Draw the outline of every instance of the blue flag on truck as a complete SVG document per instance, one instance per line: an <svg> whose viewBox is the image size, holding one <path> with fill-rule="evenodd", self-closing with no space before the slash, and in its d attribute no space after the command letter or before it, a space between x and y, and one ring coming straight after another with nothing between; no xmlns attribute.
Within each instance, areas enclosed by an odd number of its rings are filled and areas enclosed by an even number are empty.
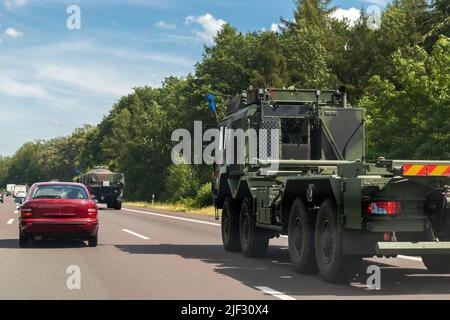
<svg viewBox="0 0 450 320"><path fill-rule="evenodd" d="M211 94L209 94L207 98L209 103L210 108L212 109L215 114L217 110L213 95Z"/></svg>

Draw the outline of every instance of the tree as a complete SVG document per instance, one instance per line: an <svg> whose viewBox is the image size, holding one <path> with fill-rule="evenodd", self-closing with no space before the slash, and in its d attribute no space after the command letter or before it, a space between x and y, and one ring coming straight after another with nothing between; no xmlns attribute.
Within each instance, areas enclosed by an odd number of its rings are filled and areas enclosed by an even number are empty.
<svg viewBox="0 0 450 320"><path fill-rule="evenodd" d="M450 159L450 125L447 120L450 113L450 38L441 36L429 54L420 46L411 47L397 51L393 56L394 68L392 79L386 79L376 76L371 79L369 90L360 102L360 106L366 108L369 118L369 151L372 158L382 155L394 159Z"/></svg>
<svg viewBox="0 0 450 320"><path fill-rule="evenodd" d="M327 48L326 44L332 34L329 30L330 20L329 15L330 11L326 7L326 2L315 0L296 0L297 8L294 14L294 20L290 22L284 19L283 23L287 26L283 29L282 42L283 50L286 60L289 78L288 82L296 87L309 88L318 88L329 87L336 84L335 83L329 63L333 59Z"/></svg>
<svg viewBox="0 0 450 320"><path fill-rule="evenodd" d="M166 175L165 184L165 191L167 194L166 198L173 202L177 202L181 200L194 197L197 193L197 191L200 187L200 183L198 173L194 167L184 163L178 165L172 164L168 167Z"/></svg>

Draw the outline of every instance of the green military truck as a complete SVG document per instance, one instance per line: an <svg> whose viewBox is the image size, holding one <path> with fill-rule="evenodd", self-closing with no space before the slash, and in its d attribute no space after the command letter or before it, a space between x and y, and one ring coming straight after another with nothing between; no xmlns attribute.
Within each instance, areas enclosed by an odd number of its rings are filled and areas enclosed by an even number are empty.
<svg viewBox="0 0 450 320"><path fill-rule="evenodd" d="M110 171L108 167L104 166L95 166L93 169L86 173L81 175L80 180L88 189L95 200L99 203L106 203L108 208L112 208L117 210L121 210L122 204L122 199L124 183L124 173L117 173Z"/></svg>
<svg viewBox="0 0 450 320"><path fill-rule="evenodd" d="M329 282L349 282L359 268L363 257L394 257L401 255L421 256L425 265L431 272L450 273L450 161L418 161L378 159L372 163L366 162L365 110L348 106L345 88L336 91L260 89L248 91L230 101L226 116L220 124L219 160L214 168L213 194L215 207L222 210L222 236L224 248L229 251L241 251L247 257L266 257L269 239L288 234L289 253L295 271L305 274L318 274ZM236 144L227 147L226 141L236 141L236 134L230 136L230 129L246 131L250 129L270 131L275 138L258 139L258 158L252 158L248 135L242 147L244 161L223 161L238 154Z"/></svg>

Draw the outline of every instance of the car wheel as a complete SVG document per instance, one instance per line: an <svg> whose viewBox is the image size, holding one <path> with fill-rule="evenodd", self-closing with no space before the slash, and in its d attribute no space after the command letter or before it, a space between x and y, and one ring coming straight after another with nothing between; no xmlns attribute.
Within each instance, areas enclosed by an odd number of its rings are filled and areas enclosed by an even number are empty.
<svg viewBox="0 0 450 320"><path fill-rule="evenodd" d="M96 247L98 244L98 235L96 235L92 237L88 240L88 246L91 247Z"/></svg>
<svg viewBox="0 0 450 320"><path fill-rule="evenodd" d="M20 235L19 238L19 247L21 247L22 248L27 246L29 242L29 238L28 237L24 235Z"/></svg>
<svg viewBox="0 0 450 320"><path fill-rule="evenodd" d="M114 209L117 210L121 210L122 206L122 201L118 200L116 200L115 203Z"/></svg>

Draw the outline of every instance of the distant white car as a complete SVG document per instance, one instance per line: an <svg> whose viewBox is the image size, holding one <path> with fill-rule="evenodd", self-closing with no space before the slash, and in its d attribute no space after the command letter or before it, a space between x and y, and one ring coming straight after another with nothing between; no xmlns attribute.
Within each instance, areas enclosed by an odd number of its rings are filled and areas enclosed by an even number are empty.
<svg viewBox="0 0 450 320"><path fill-rule="evenodd" d="M25 198L27 194L27 192L25 191L17 191L16 194L16 198Z"/></svg>

